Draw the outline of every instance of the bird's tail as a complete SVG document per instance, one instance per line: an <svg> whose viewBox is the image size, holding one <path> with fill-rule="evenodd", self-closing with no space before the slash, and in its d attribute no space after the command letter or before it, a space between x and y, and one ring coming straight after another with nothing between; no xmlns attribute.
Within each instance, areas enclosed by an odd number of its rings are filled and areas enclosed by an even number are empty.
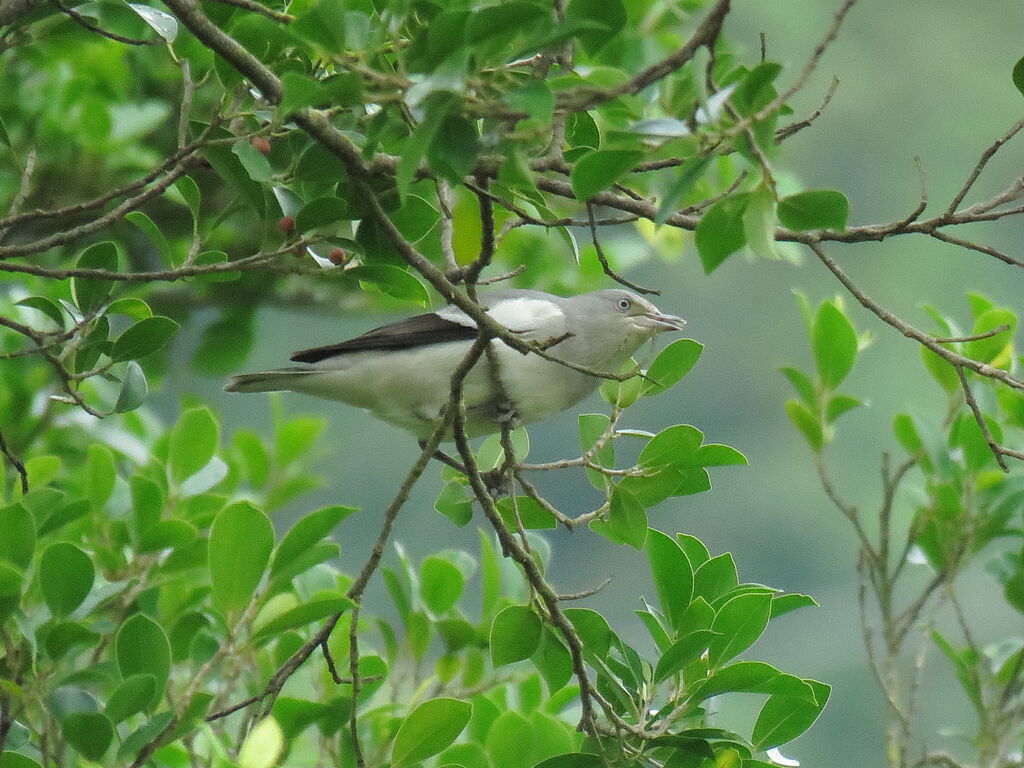
<svg viewBox="0 0 1024 768"><path fill-rule="evenodd" d="M319 371L311 369L294 368L234 375L223 389L228 392L254 392L293 391L301 388L301 383L304 378Z"/></svg>

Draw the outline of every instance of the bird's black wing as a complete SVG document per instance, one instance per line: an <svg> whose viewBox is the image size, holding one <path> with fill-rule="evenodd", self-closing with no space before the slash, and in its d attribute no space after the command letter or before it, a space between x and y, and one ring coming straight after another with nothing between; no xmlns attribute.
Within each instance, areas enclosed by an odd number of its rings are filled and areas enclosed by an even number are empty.
<svg viewBox="0 0 1024 768"><path fill-rule="evenodd" d="M435 313L426 313L376 328L352 339L331 345L301 350L294 353L289 360L304 363L315 363L331 357L358 351L377 350L397 350L448 342L476 339L478 332L474 326L462 324L444 318Z"/></svg>

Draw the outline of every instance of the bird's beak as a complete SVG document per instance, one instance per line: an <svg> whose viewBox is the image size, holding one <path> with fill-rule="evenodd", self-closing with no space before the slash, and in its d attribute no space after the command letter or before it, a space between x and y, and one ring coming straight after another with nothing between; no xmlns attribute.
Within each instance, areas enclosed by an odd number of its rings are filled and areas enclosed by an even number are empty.
<svg viewBox="0 0 1024 768"><path fill-rule="evenodd" d="M682 318L677 316L664 314L654 311L643 314L641 318L644 324L656 332L675 331L679 331L686 325L686 321Z"/></svg>

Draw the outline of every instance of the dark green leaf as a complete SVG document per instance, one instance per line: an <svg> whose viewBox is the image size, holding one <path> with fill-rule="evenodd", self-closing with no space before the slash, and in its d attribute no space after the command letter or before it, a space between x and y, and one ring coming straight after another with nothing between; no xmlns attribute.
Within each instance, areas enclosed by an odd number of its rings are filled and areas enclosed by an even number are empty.
<svg viewBox="0 0 1024 768"><path fill-rule="evenodd" d="M830 691L829 685L813 681L804 681L808 689L808 697L780 695L771 696L763 707L753 728L752 739L757 750L765 750L791 741L805 732L819 716L827 701Z"/></svg>
<svg viewBox="0 0 1024 768"><path fill-rule="evenodd" d="M99 761L104 755L112 742L114 734L113 726L110 720L106 715L96 712L71 712L61 722L61 730L66 740L77 752L88 760Z"/></svg>
<svg viewBox="0 0 1024 768"><path fill-rule="evenodd" d="M105 713L114 724L118 724L129 717L148 708L156 693L157 683L155 677L151 674L143 673L129 676L122 681L110 696L105 709Z"/></svg>
<svg viewBox="0 0 1024 768"><path fill-rule="evenodd" d="M608 526L612 533L620 540L638 550L643 549L647 536L648 519L645 508L631 493L620 487L616 487L611 496L608 517Z"/></svg>
<svg viewBox="0 0 1024 768"><path fill-rule="evenodd" d="M705 599L709 603L711 603L737 586L738 582L736 565L730 553L724 553L708 560L695 569L694 578L694 594Z"/></svg>
<svg viewBox="0 0 1024 768"><path fill-rule="evenodd" d="M232 145L231 152L236 156L251 180L255 182L268 183L273 182L273 170L266 156L248 141L238 141Z"/></svg>
<svg viewBox="0 0 1024 768"><path fill-rule="evenodd" d="M308 203L295 215L295 224L297 232L302 233L321 227L332 225L347 218L348 208L346 201L337 197L321 197Z"/></svg>
<svg viewBox="0 0 1024 768"><path fill-rule="evenodd" d="M237 156L225 145L207 143L201 151L205 159L209 162L215 173L219 176L243 198L256 212L261 219L265 216L266 210L263 186L257 182L253 181ZM210 140L229 141L237 137L221 127L214 127L209 134ZM193 123L197 134L207 126L199 123Z"/></svg>
<svg viewBox="0 0 1024 768"><path fill-rule="evenodd" d="M368 264L345 270L345 276L356 279L362 284L368 285L383 294L415 303L421 306L429 306L429 296L423 284L411 273L397 267L385 264Z"/></svg>
<svg viewBox="0 0 1024 768"><path fill-rule="evenodd" d="M0 538L0 560L4 560L12 564L22 571L27 570L32 560L36 541L36 534L34 522L32 516L21 503L0 508L0 530L3 534Z"/></svg>
<svg viewBox="0 0 1024 768"><path fill-rule="evenodd" d="M67 542L57 542L49 546L41 555L39 569L39 579L45 601L53 615L60 618L65 617L77 608L88 595L92 587L95 575L93 563L87 554L77 547Z"/></svg>
<svg viewBox="0 0 1024 768"><path fill-rule="evenodd" d="M248 605L265 571L274 543L273 527L265 514L246 501L239 501L223 509L215 518L211 527L208 551L208 565L212 586L214 603L224 612L235 617Z"/></svg>
<svg viewBox="0 0 1024 768"><path fill-rule="evenodd" d="M748 204L749 194L741 194L724 198L713 205L705 212L697 226L695 233L695 241L705 273L710 275L727 257L741 249L747 241L744 225L744 214Z"/></svg>
<svg viewBox="0 0 1024 768"><path fill-rule="evenodd" d="M1023 96L1024 94L1024 58L1020 58L1016 63L1012 69L1011 75L1012 81L1014 85Z"/></svg>
<svg viewBox="0 0 1024 768"><path fill-rule="evenodd" d="M711 155L688 161L678 169L676 179L666 192L654 221L657 224L664 224L671 215L675 213L681 203L705 173L712 160Z"/></svg>
<svg viewBox="0 0 1024 768"><path fill-rule="evenodd" d="M565 12L567 23L580 22L597 22L601 28L595 28L590 25L578 34L581 45L589 56L593 56L617 34L625 25L628 19L622 0L570 0Z"/></svg>
<svg viewBox="0 0 1024 768"><path fill-rule="evenodd" d="M577 199L582 202L589 200L593 195L610 187L627 173L644 158L643 152L628 150L596 150L581 157L576 163L570 175L571 186Z"/></svg>
<svg viewBox="0 0 1024 768"><path fill-rule="evenodd" d="M551 122L555 100L550 88L543 80L535 79L530 79L526 84L505 94L504 99L509 108L514 111L526 113L530 118L542 123Z"/></svg>
<svg viewBox="0 0 1024 768"><path fill-rule="evenodd" d="M51 319L58 328L64 329L64 316L58 305L49 299L41 296L30 296L16 302L16 306L23 306L38 310Z"/></svg>
<svg viewBox="0 0 1024 768"><path fill-rule="evenodd" d="M823 228L827 228L841 231L845 229L849 210L849 203L846 197L840 192L832 190L810 190L786 197L779 201L778 214L780 222L788 228L799 231Z"/></svg>
<svg viewBox="0 0 1024 768"><path fill-rule="evenodd" d="M681 630L681 620L690 602L693 591L693 570L684 552L672 538L660 531L652 529L648 531L647 542L648 559L661 610L667 616L672 627Z"/></svg>
<svg viewBox="0 0 1024 768"><path fill-rule="evenodd" d="M345 3L340 0L318 0L306 7L289 27L290 31L303 39L312 43L328 54L339 54L346 51L346 36Z"/></svg>
<svg viewBox="0 0 1024 768"><path fill-rule="evenodd" d="M134 410L142 405L148 394L148 384L144 372L138 363L133 360L128 362L123 375L120 389L114 410L118 413L124 413Z"/></svg>
<svg viewBox="0 0 1024 768"><path fill-rule="evenodd" d="M176 265L177 261L174 257L173 251L162 231L152 220L149 216L140 211L132 211L124 215L125 220L133 224L144 233L149 240L155 245L165 264L170 265Z"/></svg>
<svg viewBox="0 0 1024 768"><path fill-rule="evenodd" d="M709 648L711 665L716 667L733 658L753 644L763 633L770 617L772 598L771 594L752 593L739 595L728 601L719 609L711 628L718 636L713 639Z"/></svg>
<svg viewBox="0 0 1024 768"><path fill-rule="evenodd" d="M470 703L450 698L439 698L426 701L415 708L401 724L395 736L392 751L391 764L396 768L414 765L444 750L459 736L469 721L474 707Z"/></svg>
<svg viewBox="0 0 1024 768"><path fill-rule="evenodd" d="M654 682L659 683L675 674L700 657L708 647L715 634L712 630L701 629L688 633L668 648L659 659L654 674Z"/></svg>
<svg viewBox="0 0 1024 768"><path fill-rule="evenodd" d="M115 639L115 653L118 669L123 679L142 674L151 675L156 682L155 692L147 705L147 710L155 707L161 699L165 690L170 668L170 646L166 635L160 625L144 614L134 614L125 621L118 630Z"/></svg>
<svg viewBox="0 0 1024 768"><path fill-rule="evenodd" d="M443 121L435 134L427 152L428 163L432 169L453 184L460 184L463 178L473 171L480 148L480 139L475 124L460 115L449 114Z"/></svg>
<svg viewBox="0 0 1024 768"><path fill-rule="evenodd" d="M539 647L531 658L534 665L540 672L548 687L549 695L563 688L571 679L573 672L573 665L571 655L564 643L558 635L548 627L544 627Z"/></svg>
<svg viewBox="0 0 1024 768"><path fill-rule="evenodd" d="M174 187L182 196L191 214L194 224L199 221L201 201L201 194L194 180L189 176L182 176L175 182Z"/></svg>
<svg viewBox="0 0 1024 768"><path fill-rule="evenodd" d="M811 596L803 594L794 593L792 594L779 595L773 597L771 607L771 617L772 619L803 607L817 607L818 603Z"/></svg>
<svg viewBox="0 0 1024 768"><path fill-rule="evenodd" d="M537 649L541 638L542 624L536 613L526 606L513 605L502 610L493 620L490 630L490 651L493 666L497 667L530 657Z"/></svg>
<svg viewBox="0 0 1024 768"><path fill-rule="evenodd" d="M114 284L111 280L75 277L71 282L72 295L79 310L85 314L93 312L103 304L112 290ZM77 269L93 269L116 272L118 268L118 248L112 241L104 241L90 246L83 251L75 265Z"/></svg>
<svg viewBox="0 0 1024 768"><path fill-rule="evenodd" d="M114 342L110 354L111 359L117 362L142 358L158 350L168 342L180 326L177 322L167 317L159 316L153 316L142 320L125 330Z"/></svg>

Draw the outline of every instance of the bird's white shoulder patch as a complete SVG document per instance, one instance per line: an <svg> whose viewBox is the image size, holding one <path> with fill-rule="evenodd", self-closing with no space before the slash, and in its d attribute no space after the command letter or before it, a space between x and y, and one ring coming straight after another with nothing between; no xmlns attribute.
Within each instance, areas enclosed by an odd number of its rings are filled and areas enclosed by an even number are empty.
<svg viewBox="0 0 1024 768"><path fill-rule="evenodd" d="M498 322L515 332L527 332L542 326L548 326L564 317L563 311L553 302L543 299L521 297L503 300L489 309L489 314Z"/></svg>
<svg viewBox="0 0 1024 768"><path fill-rule="evenodd" d="M445 320L470 328L476 328L476 322L471 318L462 310L454 305L446 305L434 313Z"/></svg>

